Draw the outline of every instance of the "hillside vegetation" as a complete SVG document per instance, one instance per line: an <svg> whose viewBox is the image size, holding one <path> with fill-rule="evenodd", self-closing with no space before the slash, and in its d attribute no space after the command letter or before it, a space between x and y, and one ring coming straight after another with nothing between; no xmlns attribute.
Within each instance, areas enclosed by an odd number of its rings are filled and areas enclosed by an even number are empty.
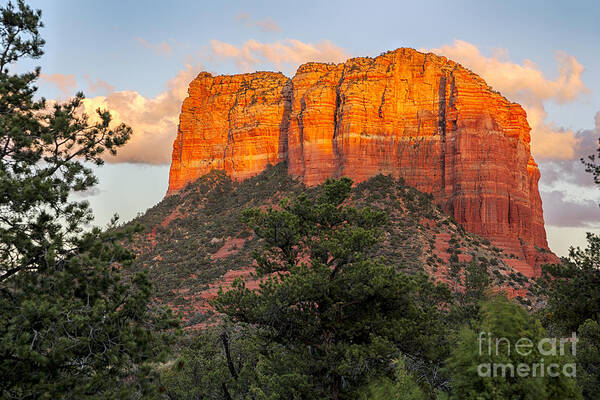
<svg viewBox="0 0 600 400"><path fill-rule="evenodd" d="M239 182L231 180L224 172L215 170L200 178L177 193L168 196L155 206L129 223L140 224L144 227L129 246L138 254L131 271L148 270L155 287L156 298L170 305L182 313L188 325L204 322L214 314L207 301L221 285L228 286L235 277L250 277L253 253L258 247L258 239L241 223L243 211L251 207L275 206L280 200L303 192L314 198L322 186L308 187L288 175L285 162L271 167L255 177ZM384 227L384 239L371 256L383 258L398 269L412 274L423 271L437 279L448 283L457 291L462 285L462 272L467 264L472 263L491 274L495 285L518 297L525 305L530 305L532 294L527 292L528 278L504 263L513 256L504 253L485 239L467 232L433 203L432 197L388 176L378 175L353 187L350 202L358 207L370 206L383 211L388 217Z"/></svg>

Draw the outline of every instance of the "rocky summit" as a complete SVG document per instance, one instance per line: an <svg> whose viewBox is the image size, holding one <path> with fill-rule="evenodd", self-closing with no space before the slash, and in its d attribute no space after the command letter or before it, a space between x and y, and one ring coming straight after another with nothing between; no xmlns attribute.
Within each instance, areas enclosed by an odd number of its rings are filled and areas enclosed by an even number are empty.
<svg viewBox="0 0 600 400"><path fill-rule="evenodd" d="M512 266L527 276L537 276L540 264L557 260L548 249L540 195L538 190L539 170L530 153L530 129L524 109L495 91L479 76L447 58L406 48L401 48L373 58L353 58L341 64L309 63L301 65L292 79L280 73L264 72L217 77L203 71L191 82L188 96L183 103L178 132L173 148L168 194L172 194L212 170L224 170L233 180L242 180L260 174L268 165L286 161L289 175L300 178L306 186L318 185L329 177L348 176L358 183L378 174L389 175L433 196L434 201L468 231L490 239L496 246L516 256Z"/></svg>

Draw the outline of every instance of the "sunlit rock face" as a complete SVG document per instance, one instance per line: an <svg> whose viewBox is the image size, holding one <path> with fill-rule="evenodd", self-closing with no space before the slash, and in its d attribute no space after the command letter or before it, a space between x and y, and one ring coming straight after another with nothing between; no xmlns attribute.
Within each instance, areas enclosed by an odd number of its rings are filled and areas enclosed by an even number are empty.
<svg viewBox="0 0 600 400"><path fill-rule="evenodd" d="M177 138L174 143L170 173L169 191L177 190L213 169L221 169L237 179L242 179L256 174L263 170L267 164L275 164L286 159L287 121L289 116L290 80L281 73L259 72L259 73L214 77L207 73L201 73L190 83L189 95L183 102Z"/></svg>
<svg viewBox="0 0 600 400"><path fill-rule="evenodd" d="M552 253L539 250L548 248L538 187L539 170L531 156L529 127L524 109L518 104L512 103L488 86L483 79L460 65L443 57L402 48L374 58L353 58L342 64L309 63L301 65L292 80L278 73L265 72L228 76L213 76L203 72L190 84L189 96L183 103L178 134L174 144L169 186L169 192L175 191L212 169L223 169L235 179L243 179L261 172L267 165L287 160L290 174L299 177L308 185L320 184L328 177L348 176L358 182L380 173L400 178L422 191L432 193L438 204L468 230L488 238L500 247L517 256L516 267L529 277L538 273L538 264L556 260Z"/></svg>

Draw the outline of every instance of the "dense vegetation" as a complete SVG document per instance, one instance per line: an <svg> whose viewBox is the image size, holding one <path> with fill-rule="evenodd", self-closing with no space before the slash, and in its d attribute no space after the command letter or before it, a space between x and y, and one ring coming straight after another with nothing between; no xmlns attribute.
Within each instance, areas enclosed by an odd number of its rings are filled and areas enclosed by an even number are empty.
<svg viewBox="0 0 600 400"><path fill-rule="evenodd" d="M241 182L233 181L221 171L213 171L186 187L182 192L171 195L130 223L144 226L143 230L136 235L131 247L138 255L131 268L136 271L147 270L155 286L156 297L180 311L189 325L206 322L213 314L200 294L222 278L227 271L242 271L252 263L252 254L260 246L259 239L248 226L241 223L244 211L249 208L274 206L283 198L293 198L301 193L313 199L319 195L320 187L306 188L288 175L286 165L282 163L271 167L257 176ZM384 258L387 263L409 274L423 273L449 278L454 289L463 285L461 279L466 269L483 269L490 272L490 280L498 286L514 290L522 289L520 300L527 304L528 279L505 263L511 256L502 252L486 240L467 232L434 204L430 196L388 176L379 175L354 186L349 193L348 202L357 207L369 206L386 214L379 244L368 251L371 256Z"/></svg>
<svg viewBox="0 0 600 400"><path fill-rule="evenodd" d="M106 232L96 229L87 232L82 229L92 218L88 203L73 201L71 194L88 190L97 180L83 161L100 165L102 152L114 152L128 140L132 130L123 125L112 127L110 113L98 109L99 122L93 124L79 110L83 96L79 94L64 104L50 104L36 98L35 80L40 76L40 70L21 74L10 73L11 67L23 57L37 58L42 55L43 40L39 37L40 14L19 1L16 6L10 4L0 9L0 216L0 399L69 399L150 397L155 391L153 363L161 359L173 320L167 311L150 305L152 294L151 284L146 274L121 275L118 269L126 267L135 257L120 244L134 229Z"/></svg>
<svg viewBox="0 0 600 400"><path fill-rule="evenodd" d="M0 345L0 399L8 399L380 399L597 399L600 392L600 238L590 233L586 249L573 249L560 265L544 267L542 276L534 282L515 272L504 262L511 257L477 236L469 234L431 202L431 197L385 175L357 184L344 177L310 189L289 177L284 164L268 168L262 175L236 183L220 172L211 172L126 225L85 231L92 214L87 203L74 201L72 195L90 189L97 181L85 162L101 165L103 152L115 152L132 134L127 125L113 126L109 112L98 110L98 124L80 112L82 93L65 103L50 104L35 97L40 69L21 75L9 71L21 57L39 58L44 42L39 36L41 14L20 2L0 8ZM498 362L504 371L512 366L519 372L551 365L561 374L494 375L490 372ZM555 339L576 334L580 341L561 342L561 353L552 348ZM598 180L597 158L589 157L584 166ZM182 335L170 307L182 315L187 328ZM225 279L232 270L241 276L231 282ZM505 292L517 297L508 301ZM215 282L227 283L219 290Z"/></svg>
<svg viewBox="0 0 600 400"><path fill-rule="evenodd" d="M493 289L500 283L492 272L494 267L478 253L468 262L450 263L445 281L436 283L426 274L426 263L421 270L394 264L381 253L395 226L389 222L395 217L386 206L390 198L403 201L401 209L415 207L418 215L424 215L422 204L409 202L426 196L416 193L407 200L397 194L409 189L389 178L381 176L353 187L348 179L333 180L315 188L300 190L274 204L246 209L239 217L259 242L252 253L257 273L248 280L235 280L229 289L221 290L212 304L219 313L214 322L189 335L179 349L180 356L162 370L162 382L169 399L221 398L232 399L324 398L339 399L372 398L424 399L439 398L489 398L574 399L593 396L598 375L598 325L578 309L563 307L567 295L577 287L589 301L581 306L593 310L597 285L559 279L558 272L569 271L580 279L590 279L584 272L597 272L597 265L591 265L596 249L574 250L563 266L547 266L539 282L527 282L539 302L547 302L547 307L527 310L522 304L508 300ZM544 338L568 336L570 332L549 317L556 307L562 311L560 322L576 318L586 323L578 331L587 350L585 354L568 351L564 354L548 355L538 349L525 356L501 346L499 353L481 354L478 334L484 332L491 341L502 338L514 346L522 337L536 344ZM482 364L534 365L541 361L568 372L555 377L530 375L508 379L502 376L480 376L477 367ZM260 282L257 289L250 289L245 285L252 280ZM237 185L258 186L250 180ZM438 211L433 206L428 217ZM411 221L415 227L421 219Z"/></svg>

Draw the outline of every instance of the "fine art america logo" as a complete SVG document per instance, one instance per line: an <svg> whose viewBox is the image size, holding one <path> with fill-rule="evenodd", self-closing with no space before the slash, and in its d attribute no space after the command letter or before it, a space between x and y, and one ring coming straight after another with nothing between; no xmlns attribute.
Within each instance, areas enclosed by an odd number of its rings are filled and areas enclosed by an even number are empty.
<svg viewBox="0 0 600 400"><path fill-rule="evenodd" d="M519 377L523 378L530 377L557 377L562 375L569 377L576 377L576 362L565 362L567 356L569 360L574 359L576 352L576 346L577 340L576 333L572 333L571 337L563 338L544 338L536 342L526 337L522 337L513 343L507 338L498 338L487 332L480 332L478 339L480 359L487 359L491 361L478 364L477 372L480 377ZM557 362L562 358L563 362Z"/></svg>

